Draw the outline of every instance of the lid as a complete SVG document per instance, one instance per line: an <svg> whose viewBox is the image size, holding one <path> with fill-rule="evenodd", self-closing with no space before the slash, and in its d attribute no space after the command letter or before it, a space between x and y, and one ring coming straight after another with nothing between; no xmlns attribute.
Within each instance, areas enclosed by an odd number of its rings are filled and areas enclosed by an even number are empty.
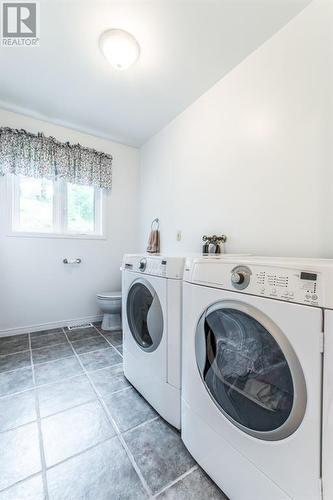
<svg viewBox="0 0 333 500"><path fill-rule="evenodd" d="M107 299L112 298L116 299L117 298L121 299L122 295L120 291L116 291L114 292L102 292L97 294L97 297L100 298L105 298Z"/></svg>

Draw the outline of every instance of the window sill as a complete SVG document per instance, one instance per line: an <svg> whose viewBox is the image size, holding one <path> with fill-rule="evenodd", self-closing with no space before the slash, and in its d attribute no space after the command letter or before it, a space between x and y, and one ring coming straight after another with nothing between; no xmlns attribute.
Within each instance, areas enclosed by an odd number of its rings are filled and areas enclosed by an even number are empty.
<svg viewBox="0 0 333 500"><path fill-rule="evenodd" d="M12 231L7 234L8 237L31 238L39 238L62 239L77 239L100 240L105 240L107 239L105 235L91 234L80 234L70 233L66 234L35 232L28 232Z"/></svg>

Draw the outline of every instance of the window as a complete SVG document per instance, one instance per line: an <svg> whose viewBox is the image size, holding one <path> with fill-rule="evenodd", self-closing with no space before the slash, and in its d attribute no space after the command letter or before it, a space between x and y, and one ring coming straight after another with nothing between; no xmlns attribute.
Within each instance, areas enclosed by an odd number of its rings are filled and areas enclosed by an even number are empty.
<svg viewBox="0 0 333 500"><path fill-rule="evenodd" d="M81 235L102 236L102 190L91 186L79 185L72 184L62 180L53 181L45 179L39 179L19 175L13 177L13 198L12 227L14 232L51 234L58 235Z"/></svg>

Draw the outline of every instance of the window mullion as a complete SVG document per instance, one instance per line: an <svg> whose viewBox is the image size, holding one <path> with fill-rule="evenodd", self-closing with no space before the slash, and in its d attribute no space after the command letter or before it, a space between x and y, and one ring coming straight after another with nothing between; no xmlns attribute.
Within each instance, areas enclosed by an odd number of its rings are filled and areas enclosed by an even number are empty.
<svg viewBox="0 0 333 500"><path fill-rule="evenodd" d="M97 234L103 234L103 215L102 211L103 203L102 204L103 200L104 193L102 189L95 188L94 193L94 233Z"/></svg>
<svg viewBox="0 0 333 500"><path fill-rule="evenodd" d="M63 221L64 217L63 212L63 185L64 183L62 179L54 181L54 232L61 234L64 232L64 227Z"/></svg>
<svg viewBox="0 0 333 500"><path fill-rule="evenodd" d="M12 226L16 231L19 227L19 223L20 205L20 195L19 180L19 176L17 175L13 175L11 181L12 179L11 188L11 212Z"/></svg>
<svg viewBox="0 0 333 500"><path fill-rule="evenodd" d="M67 218L68 205L67 200L67 182L63 180L62 182L62 186L61 209L61 216L62 214L61 224L62 232L63 234L67 233L68 229Z"/></svg>

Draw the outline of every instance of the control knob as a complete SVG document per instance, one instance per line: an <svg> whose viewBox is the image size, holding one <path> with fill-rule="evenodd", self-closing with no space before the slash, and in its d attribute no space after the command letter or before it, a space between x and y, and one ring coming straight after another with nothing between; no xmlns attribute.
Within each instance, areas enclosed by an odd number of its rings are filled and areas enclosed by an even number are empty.
<svg viewBox="0 0 333 500"><path fill-rule="evenodd" d="M147 263L146 259L141 259L139 265L139 270L143 272L144 271L145 271L147 264Z"/></svg>
<svg viewBox="0 0 333 500"><path fill-rule="evenodd" d="M231 276L231 280L233 284L242 284L244 282L245 278L245 277L244 273L240 272L233 272Z"/></svg>
<svg viewBox="0 0 333 500"><path fill-rule="evenodd" d="M242 290L248 287L248 286L250 282L250 278L252 273L250 269L246 266L242 265L239 265L232 269L230 279L231 277L231 283L234 288L238 290Z"/></svg>

